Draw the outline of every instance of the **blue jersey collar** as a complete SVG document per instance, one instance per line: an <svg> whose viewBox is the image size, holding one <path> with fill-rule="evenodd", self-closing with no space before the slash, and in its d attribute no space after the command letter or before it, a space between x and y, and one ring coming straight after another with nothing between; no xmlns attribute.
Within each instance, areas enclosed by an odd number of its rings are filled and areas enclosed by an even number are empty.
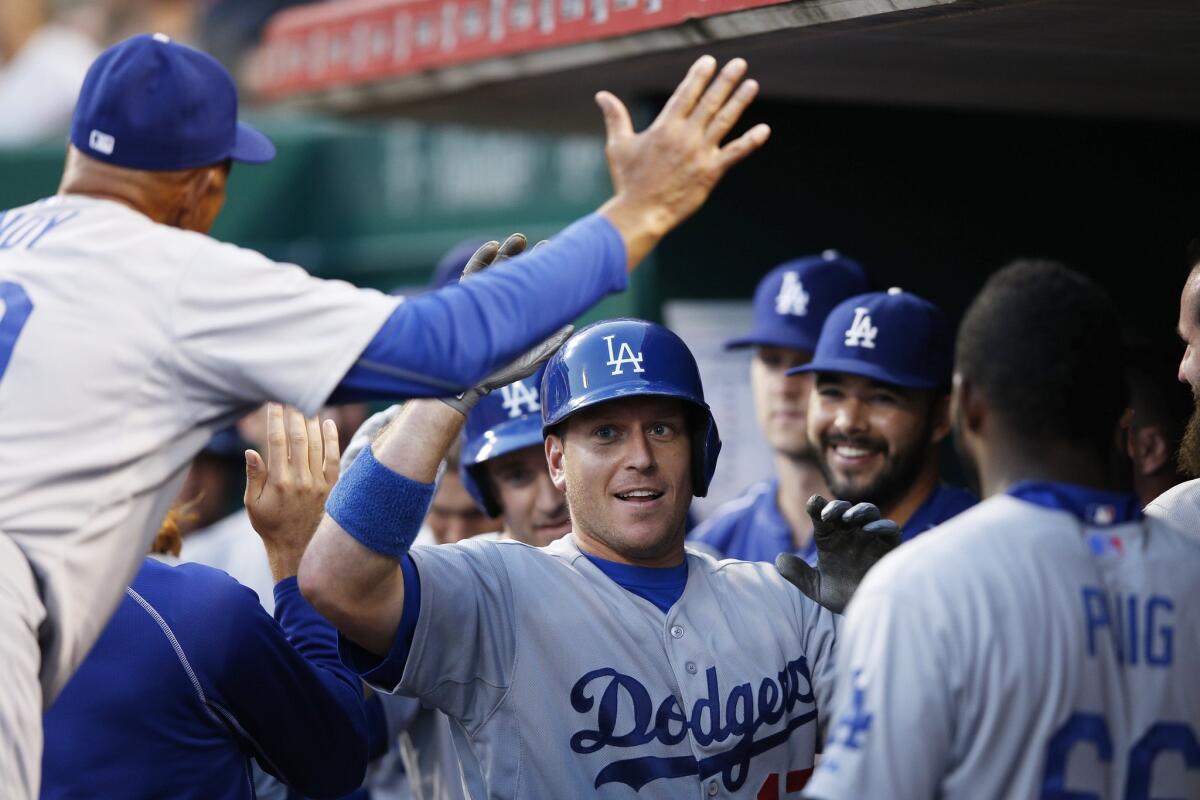
<svg viewBox="0 0 1200 800"><path fill-rule="evenodd" d="M583 552L584 556L608 577L624 589L648 600L665 613L681 597L686 586L688 574L688 565L686 560L680 565L662 568L638 566L613 562Z"/></svg>
<svg viewBox="0 0 1200 800"><path fill-rule="evenodd" d="M1047 508L1068 512L1085 524L1093 526L1111 526L1140 520L1143 516L1140 502L1137 496L1129 493L1108 491L1066 483L1043 481L1022 481L1009 488L1006 493L1018 499Z"/></svg>

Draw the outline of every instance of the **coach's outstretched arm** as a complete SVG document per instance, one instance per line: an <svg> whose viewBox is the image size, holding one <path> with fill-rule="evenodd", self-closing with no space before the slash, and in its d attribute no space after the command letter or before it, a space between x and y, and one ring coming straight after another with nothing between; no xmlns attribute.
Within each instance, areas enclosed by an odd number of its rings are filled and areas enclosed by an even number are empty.
<svg viewBox="0 0 1200 800"><path fill-rule="evenodd" d="M615 194L595 213L570 226L543 247L472 281L413 298L397 307L333 392L334 401L412 396L429 397L460 391L577 317L609 293L625 289L628 274L671 229L696 212L728 169L762 145L770 134L768 126L759 124L722 147L722 143L759 90L756 81L745 79L746 61L735 58L717 73L715 60L707 55L696 61L654 122L646 130L635 134L627 108L613 95L603 91L595 97L603 112L607 134L606 151ZM489 253L499 246L489 242Z"/></svg>

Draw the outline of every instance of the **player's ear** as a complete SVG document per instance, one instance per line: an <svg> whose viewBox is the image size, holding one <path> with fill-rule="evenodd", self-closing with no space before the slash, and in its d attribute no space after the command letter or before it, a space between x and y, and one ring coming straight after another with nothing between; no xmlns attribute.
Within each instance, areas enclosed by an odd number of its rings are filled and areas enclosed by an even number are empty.
<svg viewBox="0 0 1200 800"><path fill-rule="evenodd" d="M957 372L954 376L952 393L950 399L951 419L961 431L975 435L979 434L984 424L987 414L986 403L977 386Z"/></svg>
<svg viewBox="0 0 1200 800"><path fill-rule="evenodd" d="M1154 426L1147 426L1140 428L1129 428L1129 455L1138 474L1142 476L1153 476L1171 465L1171 449L1160 429Z"/></svg>
<svg viewBox="0 0 1200 800"><path fill-rule="evenodd" d="M557 432L549 432L545 439L544 447L549 474L554 485L560 492L566 492L566 486L563 441Z"/></svg>
<svg viewBox="0 0 1200 800"><path fill-rule="evenodd" d="M943 441L950 433L952 429L951 412L951 395L947 393L939 393L935 392L931 398L931 405L930 412L932 416L931 433L931 442L937 444Z"/></svg>

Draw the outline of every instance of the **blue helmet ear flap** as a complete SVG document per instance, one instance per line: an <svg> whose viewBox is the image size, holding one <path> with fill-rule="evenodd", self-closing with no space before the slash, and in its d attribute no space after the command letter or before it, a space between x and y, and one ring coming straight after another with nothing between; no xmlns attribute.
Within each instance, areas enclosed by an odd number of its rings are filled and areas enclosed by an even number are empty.
<svg viewBox="0 0 1200 800"><path fill-rule="evenodd" d="M716 469L718 458L722 445L715 420L708 408L697 408L698 412L695 416L692 439L693 487L694 496L705 497Z"/></svg>
<svg viewBox="0 0 1200 800"><path fill-rule="evenodd" d="M501 516L502 508L492 489L487 476L483 472L484 468L482 464L469 466L464 462L460 461L458 472L461 482L476 504L487 516L494 518Z"/></svg>

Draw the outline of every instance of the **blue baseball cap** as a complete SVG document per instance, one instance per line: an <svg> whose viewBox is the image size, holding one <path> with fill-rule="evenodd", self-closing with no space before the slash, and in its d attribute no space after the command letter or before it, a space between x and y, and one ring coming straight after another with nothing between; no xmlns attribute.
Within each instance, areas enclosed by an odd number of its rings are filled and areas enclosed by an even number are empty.
<svg viewBox="0 0 1200 800"><path fill-rule="evenodd" d="M754 324L749 334L726 341L726 349L766 345L784 347L810 352L815 349L825 317L841 300L868 291L869 285L863 268L856 262L843 256L835 250L827 250L820 254L788 261L769 272L759 283L754 296Z"/></svg>
<svg viewBox="0 0 1200 800"><path fill-rule="evenodd" d="M954 340L953 329L943 312L927 300L894 287L888 291L865 294L847 299L830 312L825 322L811 362L788 371L788 375L809 372L836 372L856 375L902 387L924 389L943 389L949 387L952 373Z"/></svg>
<svg viewBox="0 0 1200 800"><path fill-rule="evenodd" d="M190 169L219 163L227 159L250 163L264 163L275 158L275 147L264 134L237 119L238 99L236 87L229 72L211 56L176 42L162 34L140 34L102 52L87 72L74 113L69 140L79 151L93 159L131 169L158 171Z"/></svg>

